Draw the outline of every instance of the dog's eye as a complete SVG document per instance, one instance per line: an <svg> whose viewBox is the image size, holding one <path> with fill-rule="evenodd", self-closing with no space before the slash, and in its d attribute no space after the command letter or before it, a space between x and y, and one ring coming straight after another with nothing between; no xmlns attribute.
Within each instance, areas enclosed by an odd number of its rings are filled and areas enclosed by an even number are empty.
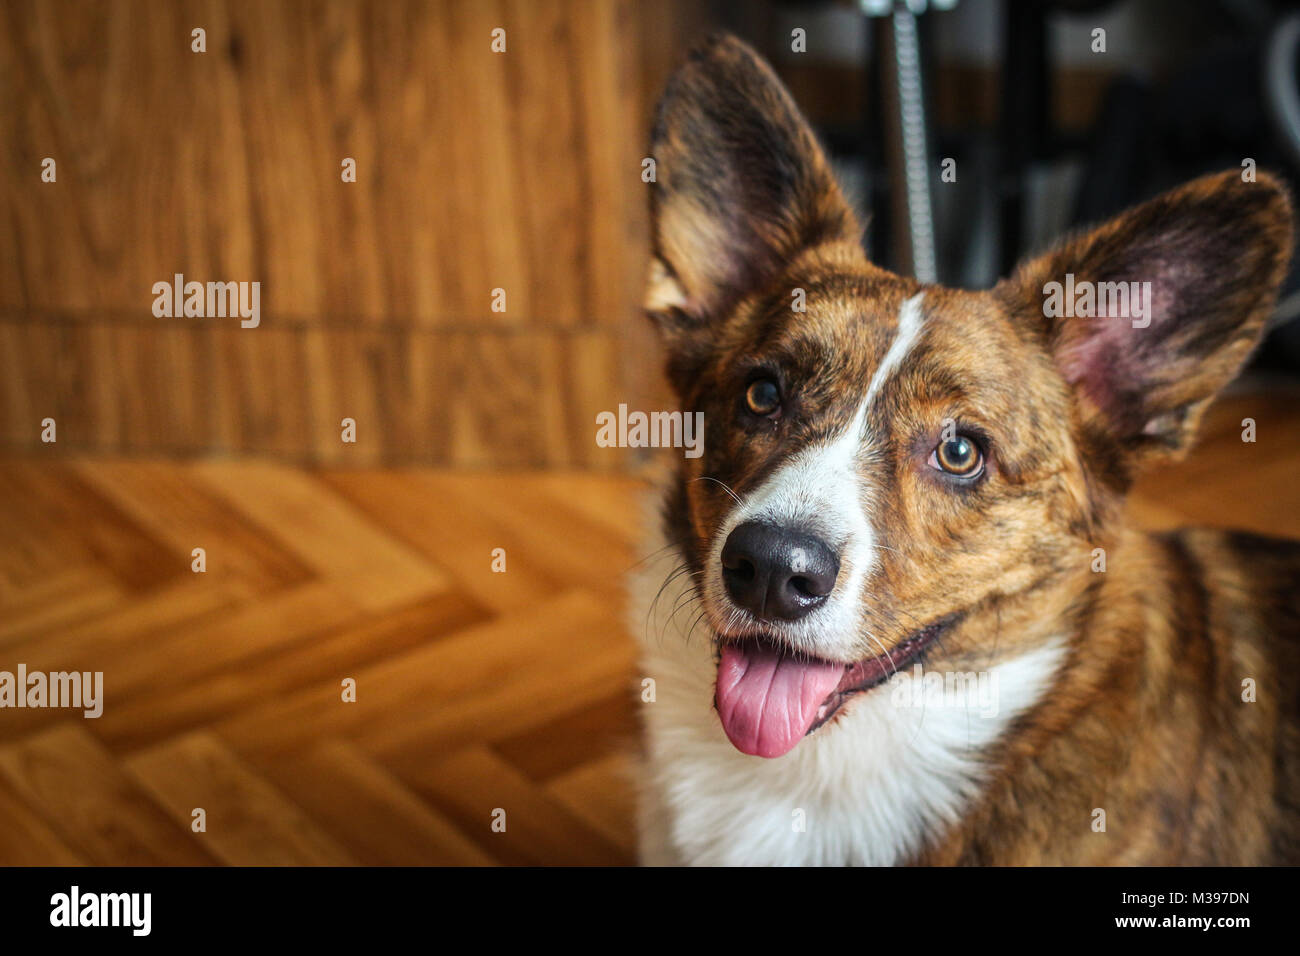
<svg viewBox="0 0 1300 956"><path fill-rule="evenodd" d="M762 378L751 383L746 392L746 405L751 413L758 416L770 416L780 408L780 389L772 379Z"/></svg>
<svg viewBox="0 0 1300 956"><path fill-rule="evenodd" d="M984 455L974 440L964 435L959 435L950 440L941 441L931 454L930 465L953 476L968 479L973 479L982 473L984 466Z"/></svg>

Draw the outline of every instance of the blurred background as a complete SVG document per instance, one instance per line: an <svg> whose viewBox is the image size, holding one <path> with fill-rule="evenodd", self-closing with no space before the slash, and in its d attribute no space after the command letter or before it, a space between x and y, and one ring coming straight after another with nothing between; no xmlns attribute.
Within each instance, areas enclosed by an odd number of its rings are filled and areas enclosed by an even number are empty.
<svg viewBox="0 0 1300 956"><path fill-rule="evenodd" d="M648 243L643 159L654 98L681 53L712 29L732 29L768 56L825 141L850 192L871 220L865 240L877 262L934 282L987 287L1026 251L1204 171L1259 166L1294 181L1300 170L1300 16L1289 3L1242 0L872 2L552 0L62 2L2 0L0 13L0 669L103 671L105 714L0 708L0 863L627 863L633 859L631 756L635 748L635 651L623 621L622 576L639 558L639 505L650 460L641 450L597 447L594 416L605 410L671 408L654 339L638 311ZM1134 499L1139 519L1157 527L1196 521L1300 537L1299 301L1293 276L1253 367L1212 413L1201 448L1183 465L1150 477ZM153 284L186 281L261 282L260 325L242 329L237 318L155 317ZM1257 420L1257 442L1241 442L1242 418Z"/></svg>

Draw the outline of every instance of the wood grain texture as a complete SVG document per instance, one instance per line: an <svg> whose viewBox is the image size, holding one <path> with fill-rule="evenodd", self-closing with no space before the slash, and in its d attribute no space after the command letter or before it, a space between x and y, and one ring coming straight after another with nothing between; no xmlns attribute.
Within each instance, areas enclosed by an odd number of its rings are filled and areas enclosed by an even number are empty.
<svg viewBox="0 0 1300 956"><path fill-rule="evenodd" d="M347 865L357 862L340 844L262 777L251 770L220 741L208 734L196 733L133 756L126 764L130 771L179 825L193 832L196 808L205 811L204 829L193 836L227 865L241 860L249 865Z"/></svg>
<svg viewBox="0 0 1300 956"><path fill-rule="evenodd" d="M90 862L100 865L192 865L212 862L212 857L196 842L175 830L153 804L146 800L113 757L84 728L71 724L0 749L0 772L31 807L40 807L42 819Z"/></svg>
<svg viewBox="0 0 1300 956"><path fill-rule="evenodd" d="M647 342L638 306L646 252L646 189L639 176L651 103L687 36L682 2L646 8L629 0L327 0L186 0L162 5L102 0L13 0L0 13L0 205L7 227L0 236L0 446L36 448L43 417L59 422L61 450L195 454L238 451L328 464L420 463L483 466L626 468L629 458L594 448L594 414L640 397L645 368L622 357L621 341ZM152 285L177 273L191 280L261 282L261 326L242 330L236 318L154 318ZM343 417L359 422L355 447L338 440ZM205 28L207 52L192 52L190 31ZM40 181L45 157L57 160L57 182ZM358 163L355 184L339 177L345 156ZM491 51L491 30L506 29L506 52ZM493 289L505 289L506 311L491 310Z"/></svg>
<svg viewBox="0 0 1300 956"><path fill-rule="evenodd" d="M632 725L633 648L622 627L621 573L631 565L637 480L564 472L466 474L417 470L312 471L259 461L172 463L56 457L0 460L0 670L104 672L104 711L98 719L54 708L0 708L0 864L94 863L361 864L625 863L631 860L630 796L619 768ZM492 809L509 811L507 835L491 831ZM207 571L191 571L193 547L206 550ZM190 830L196 807L207 811L207 832ZM506 549L507 571L492 572L492 551ZM356 703L342 700L342 682L356 680Z"/></svg>

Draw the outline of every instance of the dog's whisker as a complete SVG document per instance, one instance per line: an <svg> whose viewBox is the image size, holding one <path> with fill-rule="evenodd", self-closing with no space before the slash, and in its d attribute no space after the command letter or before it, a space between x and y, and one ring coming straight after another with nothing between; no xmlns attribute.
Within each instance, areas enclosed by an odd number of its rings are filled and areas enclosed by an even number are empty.
<svg viewBox="0 0 1300 956"><path fill-rule="evenodd" d="M635 570L642 565L662 555L666 552L674 549L676 545L669 543L655 550L638 560L626 569L624 573L629 573Z"/></svg>
<svg viewBox="0 0 1300 956"><path fill-rule="evenodd" d="M711 481L721 486L732 498L737 504L743 506L744 502L740 496L728 485L724 482L716 478L709 476L702 476L690 480L691 482L702 481Z"/></svg>
<svg viewBox="0 0 1300 956"><path fill-rule="evenodd" d="M684 573L690 569L685 564L681 564L671 572L660 587L647 609L643 630L648 636L650 628L650 623L659 602L665 590ZM660 640L664 634L661 630Z"/></svg>

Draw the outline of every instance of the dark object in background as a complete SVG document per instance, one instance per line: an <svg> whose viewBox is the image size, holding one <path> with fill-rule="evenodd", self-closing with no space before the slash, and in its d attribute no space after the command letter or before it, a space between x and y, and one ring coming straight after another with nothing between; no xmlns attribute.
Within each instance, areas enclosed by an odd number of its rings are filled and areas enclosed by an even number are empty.
<svg viewBox="0 0 1300 956"><path fill-rule="evenodd" d="M1071 211L1059 224L1070 229L1099 222L1149 197L1202 174L1243 167L1245 159L1280 175L1295 191L1300 179L1300 17L1293 3L1247 0L1231 3L1203 0L1139 9L1157 24L1175 15L1158 70L1112 57L1106 64L1121 68L1110 77L1091 128L1070 133L1059 128L1053 85L1063 68L1053 57L1053 25L1066 19L1091 24L1127 5L1115 0L1015 0L1001 4L1002 67L996 119L991 129L931 130L930 141L942 143L941 152L930 151L931 169L937 168L937 156L960 155L962 166L982 176L983 201L959 200L965 206L934 222L939 281L955 285L992 283L1044 238L1028 227L1033 202L1043 203L1040 173L1072 163L1080 172L1061 206ZM888 266L912 274L913 248L927 237L908 220L911 187L899 174L908 147L894 116L895 61L888 16L866 17L871 83L880 94L869 97L866 139L872 210L871 248ZM1300 294L1300 271L1294 264L1283 289L1272 332L1255 357L1256 365L1300 371ZM943 12L932 10L917 17L922 36L924 86L929 89L935 66L929 35ZM994 246L987 255L973 255L979 243Z"/></svg>
<svg viewBox="0 0 1300 956"><path fill-rule="evenodd" d="M1236 18L1237 32L1206 38L1207 50L1187 57L1156 83L1134 75L1122 75L1112 81L1093 130L1072 218L1075 225L1100 220L1152 194L1204 173L1244 166L1247 160L1281 175L1294 191L1300 179L1300 126L1279 122L1279 91L1293 99L1299 96L1294 43L1279 51L1275 41L1282 30L1295 36L1296 18L1281 5L1271 12L1268 4L1211 4L1222 11L1255 14ZM1300 311L1289 298L1300 285L1300 272L1293 261L1274 319L1274 329L1253 359L1255 367L1300 370L1300 324L1294 321Z"/></svg>

